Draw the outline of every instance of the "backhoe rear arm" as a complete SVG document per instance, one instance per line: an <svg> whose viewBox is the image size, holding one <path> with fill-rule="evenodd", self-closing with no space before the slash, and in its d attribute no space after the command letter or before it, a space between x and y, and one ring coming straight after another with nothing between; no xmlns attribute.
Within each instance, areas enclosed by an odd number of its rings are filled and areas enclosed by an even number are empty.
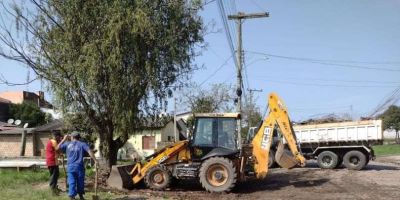
<svg viewBox="0 0 400 200"><path fill-rule="evenodd" d="M286 139L288 147L294 156L295 161L300 165L303 166L305 165L305 159L300 153L296 144L295 136L289 118L286 107L283 102L275 93L271 93L268 100L269 112L262 124L257 133L254 137L252 141L253 151L253 156L255 160L254 169L256 173L257 178L264 178L267 174L268 170L268 166L269 154L273 139L273 133L276 126L278 126L281 132L282 136Z"/></svg>

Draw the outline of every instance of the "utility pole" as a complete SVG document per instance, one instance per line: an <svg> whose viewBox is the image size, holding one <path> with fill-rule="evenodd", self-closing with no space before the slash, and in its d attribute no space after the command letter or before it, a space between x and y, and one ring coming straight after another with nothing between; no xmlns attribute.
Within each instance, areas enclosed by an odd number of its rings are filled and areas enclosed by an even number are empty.
<svg viewBox="0 0 400 200"><path fill-rule="evenodd" d="M252 102L253 98L251 97L253 97L253 93L256 92L263 92L263 90L261 89L248 89L250 97L250 103L254 103ZM250 128L252 124L251 125L251 121L250 118L251 120L252 110L253 108L250 108L248 115L248 127Z"/></svg>
<svg viewBox="0 0 400 200"><path fill-rule="evenodd" d="M264 13L260 13L246 14L242 12L238 12L238 14L236 15L228 15L228 19L231 20L235 20L237 25L237 49L236 54L237 58L237 87L236 91L237 97L237 111L240 115L242 112L242 101L241 97L242 93L242 63L243 65L242 56L242 24L242 20L254 18L258 18L267 17L269 16L269 13L265 12ZM241 147L241 120L239 120L238 123L238 144L239 150Z"/></svg>

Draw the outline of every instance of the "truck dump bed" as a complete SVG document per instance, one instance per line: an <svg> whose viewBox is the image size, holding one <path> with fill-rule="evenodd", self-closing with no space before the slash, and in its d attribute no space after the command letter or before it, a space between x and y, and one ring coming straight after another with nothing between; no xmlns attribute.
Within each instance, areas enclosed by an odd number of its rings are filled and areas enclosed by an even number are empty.
<svg viewBox="0 0 400 200"><path fill-rule="evenodd" d="M364 120L362 121L357 121L334 123L330 123L307 125L297 125L293 126L297 138L297 142L301 144L322 143L362 143L366 142L372 144L378 144L382 143L383 139L382 124L382 120Z"/></svg>

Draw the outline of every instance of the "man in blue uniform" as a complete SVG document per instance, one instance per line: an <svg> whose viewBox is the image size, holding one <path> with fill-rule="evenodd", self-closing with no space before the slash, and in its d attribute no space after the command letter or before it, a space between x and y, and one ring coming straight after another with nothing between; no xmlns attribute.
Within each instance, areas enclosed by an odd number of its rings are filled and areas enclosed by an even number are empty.
<svg viewBox="0 0 400 200"><path fill-rule="evenodd" d="M61 151L66 152L67 156L67 171L69 188L68 195L71 199L75 199L75 196L78 194L81 200L85 199L84 198L84 183L85 173L84 162L83 160L85 152L89 153L90 156L94 161L97 166L98 163L93 153L89 148L88 144L80 141L80 133L75 131L71 133L71 142L66 142L68 136L66 135L63 139L58 145L58 147Z"/></svg>

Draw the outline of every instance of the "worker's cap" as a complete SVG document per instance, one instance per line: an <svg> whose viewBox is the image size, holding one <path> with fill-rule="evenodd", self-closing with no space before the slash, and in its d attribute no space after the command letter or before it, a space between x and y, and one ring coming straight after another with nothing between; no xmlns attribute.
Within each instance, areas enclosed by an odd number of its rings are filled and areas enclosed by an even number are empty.
<svg viewBox="0 0 400 200"><path fill-rule="evenodd" d="M77 131L73 131L71 134L71 136L75 138L79 138L80 137L80 133Z"/></svg>

